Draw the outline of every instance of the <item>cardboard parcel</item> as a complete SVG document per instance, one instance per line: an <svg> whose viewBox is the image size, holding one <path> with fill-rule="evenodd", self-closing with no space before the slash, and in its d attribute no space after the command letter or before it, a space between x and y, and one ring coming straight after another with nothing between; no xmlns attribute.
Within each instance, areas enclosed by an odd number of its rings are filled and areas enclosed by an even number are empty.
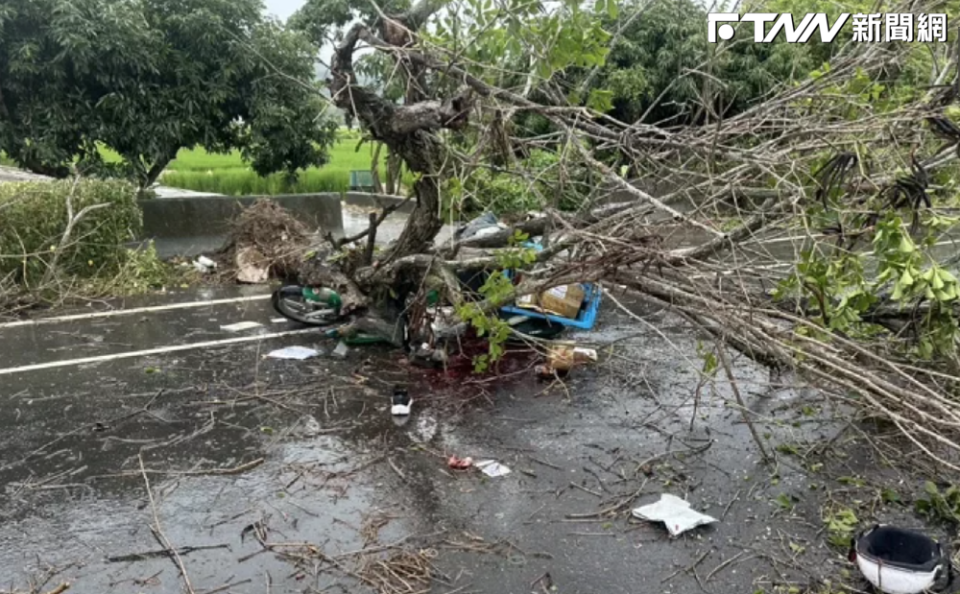
<svg viewBox="0 0 960 594"><path fill-rule="evenodd" d="M584 288L579 284L571 284L552 288L538 295L529 295L521 297L517 300L517 306L521 308L530 309L543 313L551 314L570 319L576 319L578 315L586 294Z"/></svg>

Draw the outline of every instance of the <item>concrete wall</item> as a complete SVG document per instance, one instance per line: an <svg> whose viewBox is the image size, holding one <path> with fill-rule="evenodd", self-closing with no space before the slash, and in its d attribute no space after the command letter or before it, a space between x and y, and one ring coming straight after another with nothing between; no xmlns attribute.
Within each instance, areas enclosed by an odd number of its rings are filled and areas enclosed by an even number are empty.
<svg viewBox="0 0 960 594"><path fill-rule="evenodd" d="M202 196L204 197L145 199L140 201L144 216L144 237L152 239L221 236L227 233L230 222L245 208L261 197L255 196L232 197L226 196ZM343 221L341 205L341 195L336 193L269 196L268 198L275 201L288 210L311 229L321 227L338 235L343 233Z"/></svg>
<svg viewBox="0 0 960 594"><path fill-rule="evenodd" d="M355 192L346 192L343 196L344 203L350 205L368 208L381 208L393 205L404 201L406 197L400 196ZM411 213L416 204L415 199L411 199L395 212Z"/></svg>
<svg viewBox="0 0 960 594"><path fill-rule="evenodd" d="M148 240L153 240L159 256L165 258L176 256L192 257L217 250L225 242L231 221L260 197L256 196L237 197L214 195L197 195L177 196L175 191L171 195L141 200L144 224L143 235L136 244L141 245ZM280 204L312 230L320 227L338 237L345 236L344 204L367 208L381 208L403 202L404 197L356 192L265 196ZM358 215L349 212L352 233L366 227L366 216L361 222L361 229L355 229ZM409 213L416 204L411 199L397 213ZM389 225L385 223L379 235L385 235Z"/></svg>

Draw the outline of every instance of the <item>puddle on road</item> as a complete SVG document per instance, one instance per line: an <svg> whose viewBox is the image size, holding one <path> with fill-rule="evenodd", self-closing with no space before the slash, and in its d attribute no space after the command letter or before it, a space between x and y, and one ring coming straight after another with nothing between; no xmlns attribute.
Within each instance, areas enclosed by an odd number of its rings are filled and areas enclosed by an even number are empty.
<svg viewBox="0 0 960 594"><path fill-rule="evenodd" d="M182 556L196 591L233 584L227 591L244 594L320 590L366 591L344 572L358 569L356 556L341 557L335 570L321 560L371 546L403 541L407 551L436 568L432 591L524 592L547 571L561 592L594 591L615 594L700 591L695 576L679 570L701 560L712 592L753 592L758 584L836 576L847 566L824 542L818 485L825 482L785 455L776 469L765 468L726 383L701 387L695 341L678 322L654 311L643 314L667 335L679 353L655 332L608 311L596 331L574 335L581 344L599 347L601 363L572 373L565 387L536 381L519 363L511 382L485 383L461 376L441 378L399 366L396 353L380 348L354 349L346 361L322 357L296 362L260 358L270 349L311 343L301 337L66 369L54 374L11 376L5 385L8 405L0 410L0 478L6 489L0 505L0 589L20 587L52 566L65 569L50 582L71 581L75 592L181 592L182 579L170 558L109 562L106 558L158 550L138 456L143 458L148 473L164 533L176 547L205 547ZM826 441L836 434L827 403L811 393L771 386L768 373L738 357L735 375L768 446ZM722 521L671 541L661 527L629 519L629 509L655 500L664 491L688 498L697 509ZM513 471L498 479L446 468L449 455L498 460ZM407 383L416 401L412 417L399 425L387 412L392 384ZM266 542L317 547L283 546L266 553L249 527L262 519ZM787 511L775 501L796 497L796 507ZM185 316L172 331L190 329L193 317ZM785 553L793 565L776 560ZM789 544L804 547L802 557Z"/></svg>
<svg viewBox="0 0 960 594"><path fill-rule="evenodd" d="M257 361L258 349L253 347L104 363L90 369L74 368L56 378L38 374L16 376L8 383L17 399L0 414L3 445L0 466L6 496L0 505L4 529L0 538L0 588L18 586L54 567L78 564L57 577L74 583L73 591L103 592L139 584L158 592L181 592L181 578L169 559L160 557L132 562L106 562L105 558L159 549L148 527L152 519L138 462L143 456L165 534L178 547L229 546L184 554L196 590L238 583L232 592L262 592L266 573L279 592L302 588L310 577L270 553L239 561L262 548L250 535L241 542L243 528L264 517L268 542L310 542L330 555L360 549L365 543L359 532L366 518L383 503L375 499L374 473L355 471L385 454L371 448L388 424L367 422L375 415L389 423L382 413L387 398L353 385L346 364L329 362ZM313 415L319 426L313 438L303 435L305 415ZM316 381L333 364L345 379ZM232 472L262 458L267 461L242 474Z"/></svg>

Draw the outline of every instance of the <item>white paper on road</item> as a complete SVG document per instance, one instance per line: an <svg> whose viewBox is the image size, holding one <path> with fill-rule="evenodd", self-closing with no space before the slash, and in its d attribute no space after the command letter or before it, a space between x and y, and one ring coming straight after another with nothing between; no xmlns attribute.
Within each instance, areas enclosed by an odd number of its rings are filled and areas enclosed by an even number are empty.
<svg viewBox="0 0 960 594"><path fill-rule="evenodd" d="M320 355L319 351L305 347L299 346L292 346L272 351L265 356L272 358L283 359L302 360Z"/></svg>
<svg viewBox="0 0 960 594"><path fill-rule="evenodd" d="M221 330L229 332L237 332L251 329L255 328L262 327L261 323L250 321L246 321L233 324L221 326Z"/></svg>
<svg viewBox="0 0 960 594"><path fill-rule="evenodd" d="M671 536L676 536L697 526L718 522L715 518L700 513L690 508L690 502L670 494L662 494L660 500L655 503L642 506L633 510L632 514L636 517L645 520L664 523Z"/></svg>
<svg viewBox="0 0 960 594"><path fill-rule="evenodd" d="M335 349L334 348L333 355L342 359L346 357L349 353L349 347L342 341L340 341Z"/></svg>
<svg viewBox="0 0 960 594"><path fill-rule="evenodd" d="M488 476L493 477L497 477L504 476L510 473L511 469L493 460L486 460L484 461L479 461L474 463L474 466L481 469L482 472Z"/></svg>

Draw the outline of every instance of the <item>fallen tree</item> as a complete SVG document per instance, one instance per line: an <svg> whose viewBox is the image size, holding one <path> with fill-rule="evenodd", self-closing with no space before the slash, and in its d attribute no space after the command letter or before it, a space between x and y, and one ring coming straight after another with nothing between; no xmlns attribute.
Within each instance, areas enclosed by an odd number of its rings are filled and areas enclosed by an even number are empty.
<svg viewBox="0 0 960 594"><path fill-rule="evenodd" d="M957 180L942 173L956 164L956 152L935 145L957 146L960 133L945 110L956 98L958 54L945 43L931 49L903 44L845 44L824 70L725 120L705 84L703 106L713 114L710 125L667 130L641 123L622 123L591 109L566 104L549 77L519 76L519 86L498 85L485 67L419 33L441 4L423 1L403 12L375 14L344 32L334 54L328 83L333 103L357 121L368 136L399 157L415 175L415 207L400 237L373 261L363 247L331 241L332 249L350 251L332 277L314 276L313 280L349 287L353 307L368 307L387 291L424 300L428 285L457 307L464 323L489 330L488 314L517 297L569 282L598 282L625 286L647 300L680 313L696 328L766 364L799 371L840 399L890 421L923 452L953 470L960 470L960 414L954 397L959 388L957 281L934 249L935 238L957 224L949 215ZM504 147L539 142L508 135L504 123L518 113L537 113L554 127L551 142L562 146L563 167L589 167L605 182L580 213L561 213L548 195L542 198L545 216L485 238L433 245L442 223L444 181L468 175ZM358 83L353 58L363 45L390 57L406 92L401 106ZM509 264L527 268L522 284L492 283L481 302L465 304L455 274L469 269L500 269ZM545 236L547 248L520 262L515 248L466 257L463 248L505 246L517 231ZM621 175L628 170L669 181L674 189L657 195L642 190ZM916 81L913 87L879 84L893 72ZM471 152L461 151L454 139L473 130L476 141ZM582 33L572 52L587 53L592 49ZM383 217L375 217L363 238L371 239ZM600 204L613 191L630 200ZM559 24L558 38L571 32Z"/></svg>

